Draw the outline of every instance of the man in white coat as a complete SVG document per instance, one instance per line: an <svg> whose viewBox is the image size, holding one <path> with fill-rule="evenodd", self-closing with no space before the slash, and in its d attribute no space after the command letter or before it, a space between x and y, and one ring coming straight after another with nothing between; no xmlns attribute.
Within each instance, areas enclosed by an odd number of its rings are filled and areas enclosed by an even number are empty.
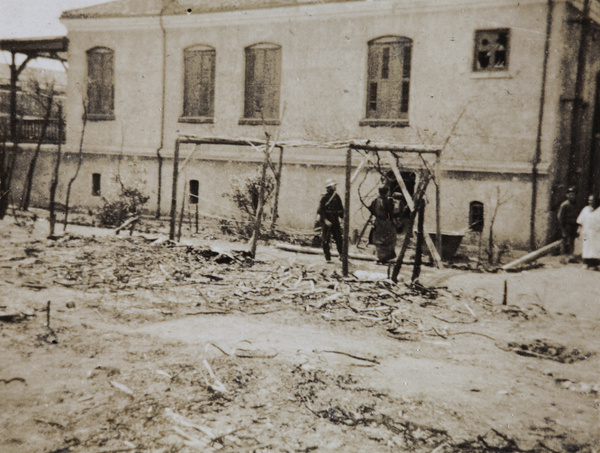
<svg viewBox="0 0 600 453"><path fill-rule="evenodd" d="M598 270L600 263L600 208L598 208L598 200L594 195L590 195L588 201L588 205L582 210L577 219L577 222L580 226L580 238L582 242L582 256L585 268Z"/></svg>

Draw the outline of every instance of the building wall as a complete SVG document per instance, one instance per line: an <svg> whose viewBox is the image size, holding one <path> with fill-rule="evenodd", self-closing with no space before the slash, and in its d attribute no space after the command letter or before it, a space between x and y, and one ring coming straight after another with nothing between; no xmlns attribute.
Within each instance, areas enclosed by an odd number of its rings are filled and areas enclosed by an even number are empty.
<svg viewBox="0 0 600 453"><path fill-rule="evenodd" d="M498 195L507 199L498 210L495 227L498 236L525 245L529 237L532 162L536 148L546 28L546 1L425 2L351 2L236 12L164 17L163 23L166 35L166 71L164 129L161 138L162 62L162 33L159 18L65 20L69 30L68 149L75 152L81 135L81 94L84 90L86 49L101 45L115 49L116 65L115 121L87 122L83 148L90 153L154 156L158 147L165 158L171 157L178 134L264 138L265 126L239 126L243 111L244 83L244 47L261 42L277 43L282 47L281 126L265 127L272 136L285 140L325 141L354 138L398 143L445 144L442 159L442 229L460 230L468 226L468 205L475 200L484 202L487 213L493 212ZM413 39L409 118L409 128L359 127L365 115L368 40L386 35L398 35ZM281 222L301 228L310 228L324 179L334 175L342 188L344 152L307 147L286 149L282 194ZM561 129L560 95L564 90L564 69L566 4L558 2L555 8L541 144L539 194L536 236L545 237L551 216L550 192L563 164L554 161L556 133ZM215 116L213 125L180 123L183 101L183 48L202 43L216 48ZM204 146L188 167L189 179L200 179L202 195L217 209L230 176L256 171L263 156L250 149ZM472 72L475 29L510 28L509 71L487 74ZM162 211L168 212L171 188L169 162L163 168ZM157 182L152 169L148 169L146 192L153 196L148 205L156 204ZM430 208L427 221L431 229L434 210ZM405 164L411 169L420 164L412 159ZM83 191L79 203L89 203Z"/></svg>

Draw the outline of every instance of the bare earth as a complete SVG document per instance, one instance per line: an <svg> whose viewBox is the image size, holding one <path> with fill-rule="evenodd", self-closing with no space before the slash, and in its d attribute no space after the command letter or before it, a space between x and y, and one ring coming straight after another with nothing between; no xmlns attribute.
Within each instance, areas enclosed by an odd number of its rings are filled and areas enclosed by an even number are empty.
<svg viewBox="0 0 600 453"><path fill-rule="evenodd" d="M108 230L70 226L64 239L46 240L48 225L42 220L20 227L9 217L0 222L0 452L271 452L487 452L600 452L600 273L582 269L580 264L561 264L557 257L544 258L542 267L516 273L483 273L425 268L421 287L380 280L386 268L367 261L352 261L351 270L361 278L342 278L340 262L327 265L321 256L288 253L271 246L259 246L256 263L252 264L243 253L247 245L199 235L186 246L150 242L161 235L115 235ZM502 304L505 279L508 286L507 306ZM408 265L401 274L407 279L411 270ZM50 300L50 327L46 325Z"/></svg>

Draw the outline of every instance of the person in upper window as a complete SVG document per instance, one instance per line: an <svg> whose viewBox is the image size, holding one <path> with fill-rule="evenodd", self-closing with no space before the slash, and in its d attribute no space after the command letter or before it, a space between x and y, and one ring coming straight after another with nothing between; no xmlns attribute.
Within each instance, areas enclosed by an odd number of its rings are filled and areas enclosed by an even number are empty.
<svg viewBox="0 0 600 453"><path fill-rule="evenodd" d="M558 210L557 216L561 232L562 242L562 254L569 256L573 254L574 248L574 242L577 235L577 211L575 203L575 199L576 195L575 188L572 187L567 190L566 199L560 206Z"/></svg>
<svg viewBox="0 0 600 453"><path fill-rule="evenodd" d="M321 196L317 213L317 220L321 227L322 235L322 245L326 261L331 261L330 244L331 238L333 238L340 257L341 259L343 251L342 231L340 224L340 220L344 215L344 208L340 197L336 191L336 182L332 179L326 180L326 193Z"/></svg>

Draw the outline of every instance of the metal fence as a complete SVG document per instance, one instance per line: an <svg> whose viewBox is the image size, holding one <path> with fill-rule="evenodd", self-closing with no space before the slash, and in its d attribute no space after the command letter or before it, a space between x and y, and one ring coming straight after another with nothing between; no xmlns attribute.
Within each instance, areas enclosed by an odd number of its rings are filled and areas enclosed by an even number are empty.
<svg viewBox="0 0 600 453"><path fill-rule="evenodd" d="M17 126L17 133L20 143L37 143L41 137L44 121L44 119L19 119ZM43 142L47 144L59 144L59 118L52 118L49 121ZM6 134L6 141L11 142L13 141L10 135L10 119L5 117L0 120L3 134ZM63 127L62 137L60 137L61 143L65 143L66 136Z"/></svg>

